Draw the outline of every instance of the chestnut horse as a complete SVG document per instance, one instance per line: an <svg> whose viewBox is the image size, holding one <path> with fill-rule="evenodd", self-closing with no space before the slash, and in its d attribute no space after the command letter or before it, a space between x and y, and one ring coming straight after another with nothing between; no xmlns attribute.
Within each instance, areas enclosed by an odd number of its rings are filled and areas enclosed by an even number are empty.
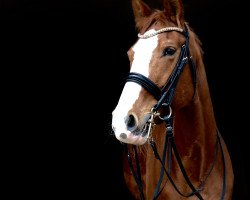
<svg viewBox="0 0 250 200"><path fill-rule="evenodd" d="M118 103L112 114L112 127L116 137L125 146L124 174L126 183L131 193L135 199L179 199L227 200L232 198L234 176L230 156L225 143L217 128L203 62L201 45L199 39L184 19L183 6L182 2L178 0L163 0L163 10L152 9L145 3L140 0L132 0L132 6L138 31L138 39L128 52L130 63L130 71Z"/></svg>

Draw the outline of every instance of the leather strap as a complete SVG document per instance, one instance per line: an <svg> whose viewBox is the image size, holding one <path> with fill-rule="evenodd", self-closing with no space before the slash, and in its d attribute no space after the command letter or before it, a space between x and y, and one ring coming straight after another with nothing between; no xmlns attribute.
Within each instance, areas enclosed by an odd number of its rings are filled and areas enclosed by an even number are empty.
<svg viewBox="0 0 250 200"><path fill-rule="evenodd" d="M161 96L161 92L162 93L160 88L152 81L143 75L135 72L130 72L128 76L126 81L129 82L129 81L134 82L144 87L149 93L153 95L156 100L159 100Z"/></svg>
<svg viewBox="0 0 250 200"><path fill-rule="evenodd" d="M137 170L137 173L136 173L133 165L131 156L129 151L127 145L123 146L125 147L125 151L127 154L127 156L129 164L130 169L137 184L140 195L140 199L143 200L145 200L145 198L143 190L143 185L141 177L139 161L138 155L136 149L136 148L134 145L133 147L135 154L135 158Z"/></svg>

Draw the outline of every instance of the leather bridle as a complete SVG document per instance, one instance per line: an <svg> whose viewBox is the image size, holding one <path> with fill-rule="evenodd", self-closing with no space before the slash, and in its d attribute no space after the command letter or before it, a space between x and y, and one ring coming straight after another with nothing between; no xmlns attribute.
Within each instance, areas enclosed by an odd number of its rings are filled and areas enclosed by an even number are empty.
<svg viewBox="0 0 250 200"><path fill-rule="evenodd" d="M171 105L177 83L183 69L187 62L189 61L192 74L194 87L196 87L196 76L195 65L190 54L189 49L189 35L187 30L186 30L182 32L178 31L180 33L184 35L186 39L185 43L182 45L180 55L177 63L176 66L168 80L162 88L160 88L152 81L150 79L139 73L133 72L129 73L126 81L129 82L135 82L139 84L145 88L149 93L153 95L156 100L158 100L157 104L154 107L154 111L158 111L160 107L161 107L163 103L169 106Z"/></svg>
<svg viewBox="0 0 250 200"><path fill-rule="evenodd" d="M151 80L143 75L139 73L134 72L130 72L126 80L128 82L134 82L140 85L150 93L158 101L151 110L151 117L147 124L149 124L147 137L149 138L149 142L156 158L160 161L161 165L161 169L160 174L157 185L154 192L153 200L157 199L164 187L166 183L160 188L163 178L164 173L166 174L168 179L172 185L179 194L184 197L189 197L195 195L201 200L204 200L200 193L215 164L218 152L218 146L220 146L222 157L224 173L223 178L223 186L220 200L223 200L225 195L226 181L226 177L225 173L226 169L225 160L222 146L221 144L219 131L217 129L217 137L214 156L210 169L208 173L197 189L191 182L182 163L181 159L175 144L173 130L173 115L171 107L172 102L177 84L180 76L188 61L189 63L193 79L194 91L194 96L196 91L196 68L189 50L189 34L188 29L186 23L183 31L179 31L179 29L167 29L163 32L170 31L176 31L184 35L186 39L184 44L182 45L180 55L176 65L172 73L164 86L160 88ZM159 155L157 149L156 144L151 136L152 127L154 126L154 119L157 115L161 120L165 122L166 128L166 132L165 141L162 154L162 159ZM172 151L176 157L177 162L182 173L186 181L192 192L185 194L180 191L174 182L170 175L171 167L172 155ZM125 144L125 149L128 156L129 165L138 187L140 194L141 199L144 200L145 198L143 191L143 187L140 172L140 168L138 155L135 147L133 144L133 148L135 153L135 160L137 171L136 173L132 161L131 155L126 145ZM159 109L164 107L163 111L168 109L169 113L165 112L159 114ZM165 168L166 156L168 154L167 159L168 169Z"/></svg>

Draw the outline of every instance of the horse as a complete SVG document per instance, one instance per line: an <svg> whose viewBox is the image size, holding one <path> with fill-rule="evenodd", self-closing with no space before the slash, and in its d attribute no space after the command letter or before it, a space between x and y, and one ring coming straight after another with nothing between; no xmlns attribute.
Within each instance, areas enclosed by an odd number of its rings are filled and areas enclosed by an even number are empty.
<svg viewBox="0 0 250 200"><path fill-rule="evenodd" d="M118 102L112 113L112 127L115 137L124 147L124 176L127 187L134 199L148 200L153 199L165 199L178 200L183 199L228 200L232 199L234 176L230 155L225 142L217 127L203 59L203 52L201 42L197 35L184 18L184 7L181 0L162 0L162 9L154 9L141 0L131 0L135 23L138 34L138 39L127 52L130 64L130 69Z"/></svg>

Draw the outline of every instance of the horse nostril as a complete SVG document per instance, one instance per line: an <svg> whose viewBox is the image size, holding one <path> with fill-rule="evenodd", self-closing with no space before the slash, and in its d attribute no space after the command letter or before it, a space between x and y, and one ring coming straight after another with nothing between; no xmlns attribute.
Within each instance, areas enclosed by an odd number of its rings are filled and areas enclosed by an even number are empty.
<svg viewBox="0 0 250 200"><path fill-rule="evenodd" d="M127 125L128 130L132 131L135 130L136 126L136 121L134 116L132 115L128 115L130 116L127 116L125 120L125 124Z"/></svg>
<svg viewBox="0 0 250 200"><path fill-rule="evenodd" d="M120 136L120 138L125 139L127 138L127 135L125 133L121 133Z"/></svg>

